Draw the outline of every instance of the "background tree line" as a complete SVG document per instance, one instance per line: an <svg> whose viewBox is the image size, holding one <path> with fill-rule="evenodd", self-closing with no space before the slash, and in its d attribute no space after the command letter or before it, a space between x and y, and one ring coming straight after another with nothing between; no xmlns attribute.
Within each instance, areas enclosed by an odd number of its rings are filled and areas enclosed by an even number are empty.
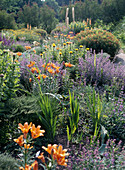
<svg viewBox="0 0 125 170"><path fill-rule="evenodd" d="M75 21L83 21L83 19L91 18L94 24L95 20L99 19L103 20L106 24L111 22L116 23L125 15L125 0L76 0L78 1L72 0L45 0L45 3L40 0L1 0L0 3L0 29L7 28L11 28L15 29L17 28L26 27L27 24L31 24L32 27L36 27L45 29L48 33L52 32L50 31L55 27L58 22L64 22L65 20L66 9L68 6L69 10L69 17L71 23L72 21L72 7L76 8L75 9Z"/></svg>

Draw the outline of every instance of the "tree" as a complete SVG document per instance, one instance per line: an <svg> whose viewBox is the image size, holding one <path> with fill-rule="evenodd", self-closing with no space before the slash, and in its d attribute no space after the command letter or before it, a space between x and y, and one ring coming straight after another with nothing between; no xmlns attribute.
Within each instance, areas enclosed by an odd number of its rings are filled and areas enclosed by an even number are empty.
<svg viewBox="0 0 125 170"><path fill-rule="evenodd" d="M40 24L42 28L43 29L44 29L49 33L53 30L58 22L58 21L55 17L55 13L53 9L50 8L46 5L44 5L44 6L40 8Z"/></svg>
<svg viewBox="0 0 125 170"><path fill-rule="evenodd" d="M12 14L8 14L5 10L1 10L0 13L0 30L3 29L16 29L16 25L14 17L14 16L13 12Z"/></svg>

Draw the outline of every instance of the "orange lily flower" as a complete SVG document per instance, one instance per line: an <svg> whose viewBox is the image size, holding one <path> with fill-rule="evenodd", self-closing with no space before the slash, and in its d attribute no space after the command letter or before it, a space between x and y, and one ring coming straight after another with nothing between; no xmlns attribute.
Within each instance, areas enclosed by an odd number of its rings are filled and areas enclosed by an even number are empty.
<svg viewBox="0 0 125 170"><path fill-rule="evenodd" d="M26 50L31 49L31 47L29 46L25 46Z"/></svg>
<svg viewBox="0 0 125 170"><path fill-rule="evenodd" d="M25 140L27 136L27 132L28 134L30 127L31 129L32 121L29 126L27 122L26 123L25 121L24 126L20 123L19 122L19 127L17 128L21 129L21 130L24 134L24 135Z"/></svg>
<svg viewBox="0 0 125 170"><path fill-rule="evenodd" d="M20 56L23 54L21 52L17 52L17 55Z"/></svg>
<svg viewBox="0 0 125 170"><path fill-rule="evenodd" d="M40 76L39 74L37 78L40 80Z"/></svg>
<svg viewBox="0 0 125 170"><path fill-rule="evenodd" d="M33 170L38 170L38 162L35 160L33 164L31 166L29 165L25 165L25 169L23 167L19 167L19 170L30 170L33 168Z"/></svg>
<svg viewBox="0 0 125 170"><path fill-rule="evenodd" d="M59 69L57 67L55 73L55 74L58 73L59 73Z"/></svg>
<svg viewBox="0 0 125 170"><path fill-rule="evenodd" d="M36 67L32 67L31 72L34 73L36 71L38 74L38 69Z"/></svg>
<svg viewBox="0 0 125 170"><path fill-rule="evenodd" d="M33 166L33 170L38 170L38 162L35 160L33 164L31 165L31 169Z"/></svg>
<svg viewBox="0 0 125 170"><path fill-rule="evenodd" d="M67 149L61 150L63 149L62 145L57 146L59 145L54 144L53 146L49 144L48 143L48 148L47 148L43 146L42 148L47 151L51 156L52 154L52 156L55 161L56 159L58 164L63 166L67 166L66 162L68 161L65 159L65 156L68 156L70 154L65 152L67 152ZM56 147L58 146L58 148Z"/></svg>
<svg viewBox="0 0 125 170"><path fill-rule="evenodd" d="M43 146L41 147L46 151L51 155L51 151L53 147L51 144L48 144L48 148L47 148ZM58 145L57 144L57 146L58 146Z"/></svg>
<svg viewBox="0 0 125 170"><path fill-rule="evenodd" d="M33 79L29 78L29 82L33 81L31 80Z"/></svg>
<svg viewBox="0 0 125 170"><path fill-rule="evenodd" d="M30 61L31 67L35 65L35 61Z"/></svg>
<svg viewBox="0 0 125 170"><path fill-rule="evenodd" d="M42 66L44 69L45 65L45 64L43 64Z"/></svg>
<svg viewBox="0 0 125 170"><path fill-rule="evenodd" d="M54 72L54 70L49 67L48 70L49 73L53 74Z"/></svg>
<svg viewBox="0 0 125 170"><path fill-rule="evenodd" d="M55 64L53 63L50 64L52 68L56 68Z"/></svg>
<svg viewBox="0 0 125 170"><path fill-rule="evenodd" d="M47 63L47 67L50 66L50 63Z"/></svg>
<svg viewBox="0 0 125 170"><path fill-rule="evenodd" d="M40 159L44 164L45 162L45 158L43 154L43 151L39 157L38 155L38 159Z"/></svg>
<svg viewBox="0 0 125 170"><path fill-rule="evenodd" d="M32 149L33 147L32 145L30 148L30 144L24 144L24 148L27 149Z"/></svg>
<svg viewBox="0 0 125 170"><path fill-rule="evenodd" d="M45 130L40 130L40 126L41 128L40 124L38 127L37 125L37 129L34 124L33 124L30 130L31 131L31 135L33 139L38 138L40 136L44 136L43 133L45 133Z"/></svg>
<svg viewBox="0 0 125 170"><path fill-rule="evenodd" d="M36 53L36 50L33 50L34 53Z"/></svg>
<svg viewBox="0 0 125 170"><path fill-rule="evenodd" d="M30 68L33 67L35 65L35 61L30 61L30 64L26 65Z"/></svg>
<svg viewBox="0 0 125 170"><path fill-rule="evenodd" d="M18 136L18 139L14 139L14 143L15 142L19 144L19 146L23 146L24 142L23 136L22 134L19 138Z"/></svg>
<svg viewBox="0 0 125 170"><path fill-rule="evenodd" d="M75 65L73 65L69 62L70 63L65 63L65 66L68 67L73 67Z"/></svg>
<svg viewBox="0 0 125 170"><path fill-rule="evenodd" d="M41 75L43 78L44 79L47 77L49 77L44 74Z"/></svg>

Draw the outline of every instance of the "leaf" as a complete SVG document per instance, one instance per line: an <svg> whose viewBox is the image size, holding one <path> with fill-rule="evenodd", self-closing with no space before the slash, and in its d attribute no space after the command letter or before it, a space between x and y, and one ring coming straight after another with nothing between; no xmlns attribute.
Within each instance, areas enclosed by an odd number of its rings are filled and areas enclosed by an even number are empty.
<svg viewBox="0 0 125 170"><path fill-rule="evenodd" d="M105 151L106 144L102 144L100 148L99 149L100 154L101 154L102 156Z"/></svg>

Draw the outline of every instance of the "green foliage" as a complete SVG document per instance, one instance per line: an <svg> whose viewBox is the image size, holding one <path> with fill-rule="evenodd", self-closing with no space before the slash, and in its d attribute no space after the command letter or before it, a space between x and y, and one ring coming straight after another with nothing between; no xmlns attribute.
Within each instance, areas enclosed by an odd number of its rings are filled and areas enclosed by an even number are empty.
<svg viewBox="0 0 125 170"><path fill-rule="evenodd" d="M15 48L14 52L24 52L25 50L25 48L21 45L12 46Z"/></svg>
<svg viewBox="0 0 125 170"><path fill-rule="evenodd" d="M9 99L9 98L14 97L17 90L18 90L19 84L18 85L19 81L19 76L20 78L19 71L19 66L17 62L15 62L16 56L12 56L6 51L1 51L0 58L0 88L1 86L0 91L0 99L2 103L3 101L3 103Z"/></svg>
<svg viewBox="0 0 125 170"><path fill-rule="evenodd" d="M48 96L44 96L46 95L42 96L41 95L41 100L39 102L41 108L42 114L38 114L37 112L37 114L41 122L44 126L45 128L49 139L52 139L53 142L54 140L56 130L57 116L55 116L53 110L49 99Z"/></svg>
<svg viewBox="0 0 125 170"><path fill-rule="evenodd" d="M103 112L106 116L102 121L102 123L108 131L110 138L114 139L114 137L117 141L122 140L124 143L125 135L125 130L124 126L125 118L124 114L125 112L125 101L124 103L123 98L122 96L118 98L113 96L113 95L110 91L108 98L108 102L106 99L104 103L104 108Z"/></svg>
<svg viewBox="0 0 125 170"><path fill-rule="evenodd" d="M70 28L65 26L67 25L64 23L60 23L56 25L56 29L55 27L51 32L52 35L59 33L62 33L67 34L69 29Z"/></svg>
<svg viewBox="0 0 125 170"><path fill-rule="evenodd" d="M121 48L125 51L125 18L124 16L122 20L120 20L120 21L116 26L114 29L113 34L120 40L121 44Z"/></svg>
<svg viewBox="0 0 125 170"><path fill-rule="evenodd" d="M94 28L104 29L102 30L112 31L114 27L114 24L112 22L108 24L104 24L103 20L98 19L95 21Z"/></svg>
<svg viewBox="0 0 125 170"><path fill-rule="evenodd" d="M45 30L41 29L34 29L33 31L39 34L43 37L46 37L47 33Z"/></svg>
<svg viewBox="0 0 125 170"><path fill-rule="evenodd" d="M84 31L85 29L85 24L81 22L74 22L76 23L71 22L69 26L71 31L72 31L76 34L80 32L80 31Z"/></svg>
<svg viewBox="0 0 125 170"><path fill-rule="evenodd" d="M82 44L87 46L85 47L87 47L91 48L97 52L95 53L99 53L103 48L103 51L111 55L111 57L114 57L115 55L118 51L120 47L120 44L117 38L111 33L107 31L99 29L92 29L94 30L89 30L81 31L76 37L77 42L78 40L78 45Z"/></svg>
<svg viewBox="0 0 125 170"><path fill-rule="evenodd" d="M17 163L19 162L10 155L6 154L0 154L0 170L12 170L10 169L17 170L18 168Z"/></svg>
<svg viewBox="0 0 125 170"><path fill-rule="evenodd" d="M67 125L67 133L68 141L71 141L73 136L73 135L78 128L79 116L79 105L77 99L74 99L74 92L72 96L70 91L69 90L70 102L70 107L71 115L69 117L69 123L70 123L68 127ZM69 128L70 126L70 130Z"/></svg>
<svg viewBox="0 0 125 170"><path fill-rule="evenodd" d="M88 93L88 96L87 105L90 115L92 119L93 125L94 137L95 135L96 139L99 133L101 122L102 116L103 118L102 111L102 103L100 99L99 95L99 93L97 97L96 94L96 92L93 87L93 91L91 96L91 93Z"/></svg>
<svg viewBox="0 0 125 170"><path fill-rule="evenodd" d="M1 12L0 10L0 30L3 29L16 29L17 28L13 13L12 14L8 14L6 11L2 10Z"/></svg>
<svg viewBox="0 0 125 170"><path fill-rule="evenodd" d="M55 17L55 13L52 9L45 5L41 8L40 9L40 27L45 30L49 33L55 28L57 23L58 23L58 21Z"/></svg>

